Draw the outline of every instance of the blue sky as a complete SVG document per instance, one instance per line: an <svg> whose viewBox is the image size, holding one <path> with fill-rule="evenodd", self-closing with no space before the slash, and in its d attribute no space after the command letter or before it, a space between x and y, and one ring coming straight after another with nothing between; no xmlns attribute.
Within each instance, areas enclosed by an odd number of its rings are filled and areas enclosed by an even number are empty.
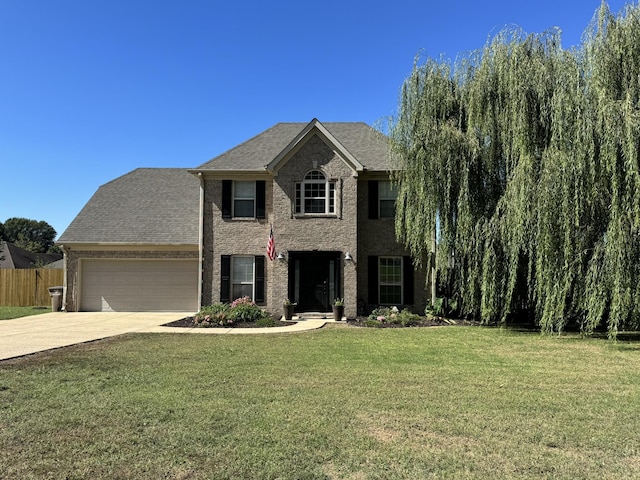
<svg viewBox="0 0 640 480"><path fill-rule="evenodd" d="M128 0L0 0L0 221L17 216L47 221L61 234L99 186L138 167L195 167L281 121L363 121L372 125L396 112L400 85L410 72L415 56L455 58L459 53L483 47L489 37L508 25L517 25L528 33L538 33L556 25L563 31L563 47L577 45L601 0L541 0L534 2L475 0L424 1L330 0L319 2L280 1ZM617 13L628 1L607 1L612 11Z"/></svg>

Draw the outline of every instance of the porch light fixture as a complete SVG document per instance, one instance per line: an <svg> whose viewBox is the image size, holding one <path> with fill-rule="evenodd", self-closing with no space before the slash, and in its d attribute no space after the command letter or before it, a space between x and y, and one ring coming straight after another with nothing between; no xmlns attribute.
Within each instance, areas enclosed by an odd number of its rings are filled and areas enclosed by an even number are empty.
<svg viewBox="0 0 640 480"><path fill-rule="evenodd" d="M345 261L348 262L352 262L353 260L353 259L350 253L348 251L345 255Z"/></svg>
<svg viewBox="0 0 640 480"><path fill-rule="evenodd" d="M284 253L283 252L279 252L277 256L277 259L282 262L286 261L286 258Z"/></svg>

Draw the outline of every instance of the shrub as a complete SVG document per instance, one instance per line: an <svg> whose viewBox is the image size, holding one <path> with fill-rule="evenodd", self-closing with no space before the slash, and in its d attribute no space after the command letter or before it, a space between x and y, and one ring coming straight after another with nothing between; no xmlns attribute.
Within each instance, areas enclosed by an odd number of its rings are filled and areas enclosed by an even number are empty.
<svg viewBox="0 0 640 480"><path fill-rule="evenodd" d="M236 300L231 304L231 308L229 316L233 322L255 322L261 319L270 318L268 314L258 306L248 297L243 297Z"/></svg>
<svg viewBox="0 0 640 480"><path fill-rule="evenodd" d="M276 326L276 322L273 318L269 316L264 316L266 317L261 318L256 321L256 325L259 327L274 327Z"/></svg>
<svg viewBox="0 0 640 480"><path fill-rule="evenodd" d="M265 321L264 326L275 326L275 321L273 325L268 325L267 320L271 319L269 314L256 305L249 297L241 297L230 304L222 303L217 303L204 308L194 316L194 325L202 327L219 327L232 326L236 323L241 322L252 322Z"/></svg>
<svg viewBox="0 0 640 480"><path fill-rule="evenodd" d="M377 321L383 323L389 323L393 324L400 323L398 316L399 311L398 311L397 307L378 307L372 311L372 312L367 319Z"/></svg>
<svg viewBox="0 0 640 480"><path fill-rule="evenodd" d="M194 325L201 327L224 326L229 325L233 322L229 319L230 305L223 303L218 303L202 308L194 317Z"/></svg>
<svg viewBox="0 0 640 480"><path fill-rule="evenodd" d="M413 326L417 325L420 321L420 316L413 313L407 309L403 309L398 315L399 322L402 326L407 327Z"/></svg>
<svg viewBox="0 0 640 480"><path fill-rule="evenodd" d="M247 305L255 306L255 302L248 296L243 296L243 297L236 299L232 302L230 306L232 309L238 306Z"/></svg>
<svg viewBox="0 0 640 480"><path fill-rule="evenodd" d="M417 325L420 321L420 316L412 313L410 310L406 309L399 311L397 307L378 307L372 311L367 320L364 322L365 326L379 327L384 324L401 325L405 327Z"/></svg>
<svg viewBox="0 0 640 480"><path fill-rule="evenodd" d="M428 304L425 308L425 315L444 316L448 316L457 313L458 309L458 303L457 299L448 299L448 302L445 302L446 298L444 297L436 297L433 304Z"/></svg>

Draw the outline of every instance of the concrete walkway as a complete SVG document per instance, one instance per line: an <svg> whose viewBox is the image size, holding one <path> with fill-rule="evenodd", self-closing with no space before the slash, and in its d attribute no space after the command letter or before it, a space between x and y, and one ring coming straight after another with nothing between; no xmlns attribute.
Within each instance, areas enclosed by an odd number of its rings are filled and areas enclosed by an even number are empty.
<svg viewBox="0 0 640 480"><path fill-rule="evenodd" d="M151 313L129 313L123 312L103 313L83 312L73 313L59 312L31 316L8 320L0 320L0 361L38 352L133 332L166 333L229 334L253 334L298 332L321 328L325 323L333 321L324 319L314 320L309 319L284 327L262 328L195 328L163 327L162 325L193 314L193 312Z"/></svg>

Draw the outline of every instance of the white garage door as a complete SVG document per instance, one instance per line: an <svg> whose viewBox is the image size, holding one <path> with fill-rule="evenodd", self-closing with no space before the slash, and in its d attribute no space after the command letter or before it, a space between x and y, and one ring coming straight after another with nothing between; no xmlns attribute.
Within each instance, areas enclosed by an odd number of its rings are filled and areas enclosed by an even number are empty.
<svg viewBox="0 0 640 480"><path fill-rule="evenodd" d="M173 311L196 312L198 305L197 298L198 262L193 260L83 260L81 266L81 310L86 311Z"/></svg>

